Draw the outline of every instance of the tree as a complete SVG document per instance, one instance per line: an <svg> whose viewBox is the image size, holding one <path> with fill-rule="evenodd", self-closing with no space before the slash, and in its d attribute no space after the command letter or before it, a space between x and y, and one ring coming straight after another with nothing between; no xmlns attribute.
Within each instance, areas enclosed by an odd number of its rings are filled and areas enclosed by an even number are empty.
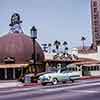
<svg viewBox="0 0 100 100"><path fill-rule="evenodd" d="M47 52L47 47L48 49L47 44L42 44L43 48L43 51L46 52Z"/></svg>
<svg viewBox="0 0 100 100"><path fill-rule="evenodd" d="M61 42L57 40L55 42L54 40L54 45L56 48L58 54L59 51L59 47L61 43L59 43Z"/></svg>
<svg viewBox="0 0 100 100"><path fill-rule="evenodd" d="M53 49L52 52L55 53L56 53L55 49Z"/></svg>
<svg viewBox="0 0 100 100"><path fill-rule="evenodd" d="M65 51L68 51L68 47L65 47Z"/></svg>
<svg viewBox="0 0 100 100"><path fill-rule="evenodd" d="M67 48L68 43L65 41L63 42L64 50L64 54L67 50L68 52L68 46Z"/></svg>
<svg viewBox="0 0 100 100"><path fill-rule="evenodd" d="M63 43L64 46L68 45L68 44L65 40Z"/></svg>
<svg viewBox="0 0 100 100"><path fill-rule="evenodd" d="M81 37L82 45L83 50L84 48L84 41L87 39L83 36Z"/></svg>
<svg viewBox="0 0 100 100"><path fill-rule="evenodd" d="M48 43L49 54L51 52L51 48L52 44L50 43Z"/></svg>

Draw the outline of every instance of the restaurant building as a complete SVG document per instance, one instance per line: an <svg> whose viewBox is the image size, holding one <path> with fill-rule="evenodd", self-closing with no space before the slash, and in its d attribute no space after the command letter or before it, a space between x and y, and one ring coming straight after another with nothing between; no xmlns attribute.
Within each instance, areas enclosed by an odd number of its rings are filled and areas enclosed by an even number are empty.
<svg viewBox="0 0 100 100"><path fill-rule="evenodd" d="M28 66L32 65L33 61L32 55L34 55L33 43L31 37L28 36L24 34L23 30L22 30L21 26L22 20L21 22L19 14L16 13L12 15L11 19L11 23L9 24L10 28L9 32L5 35L0 37L0 80L5 79L17 79L24 73L28 73L32 71L34 72L34 65L32 68ZM35 56L36 60L37 71L39 72L44 71L43 64L42 66L44 59L44 55L40 46L36 40L35 46L36 52Z"/></svg>

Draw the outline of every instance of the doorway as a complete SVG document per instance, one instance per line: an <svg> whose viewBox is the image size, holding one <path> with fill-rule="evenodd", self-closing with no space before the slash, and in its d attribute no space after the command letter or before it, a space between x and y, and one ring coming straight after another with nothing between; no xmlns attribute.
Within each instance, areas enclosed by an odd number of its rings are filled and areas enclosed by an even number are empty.
<svg viewBox="0 0 100 100"><path fill-rule="evenodd" d="M88 67L86 66L82 66L82 76L90 76L91 75L89 69L88 71Z"/></svg>

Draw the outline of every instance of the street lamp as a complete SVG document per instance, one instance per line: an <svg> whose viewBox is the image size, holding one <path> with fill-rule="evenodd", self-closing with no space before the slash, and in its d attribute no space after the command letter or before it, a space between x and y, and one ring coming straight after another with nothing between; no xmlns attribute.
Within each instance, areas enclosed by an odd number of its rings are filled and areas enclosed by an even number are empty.
<svg viewBox="0 0 100 100"><path fill-rule="evenodd" d="M36 30L35 26L33 26L30 31L31 32L31 36L33 44L33 48L34 52L32 56L34 68L35 70L35 74L34 72L35 76L37 74L36 61L36 53L35 46L36 48L35 44L35 40L37 37L37 28Z"/></svg>

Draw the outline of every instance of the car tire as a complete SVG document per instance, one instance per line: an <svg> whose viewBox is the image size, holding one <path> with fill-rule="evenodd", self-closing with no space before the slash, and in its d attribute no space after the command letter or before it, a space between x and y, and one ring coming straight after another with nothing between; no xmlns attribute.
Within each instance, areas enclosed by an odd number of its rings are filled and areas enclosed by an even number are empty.
<svg viewBox="0 0 100 100"><path fill-rule="evenodd" d="M58 81L55 77L52 81L52 84L55 85L59 82Z"/></svg>
<svg viewBox="0 0 100 100"><path fill-rule="evenodd" d="M74 83L74 80L71 79L71 82Z"/></svg>
<svg viewBox="0 0 100 100"><path fill-rule="evenodd" d="M65 84L68 82L66 81L61 82L64 84Z"/></svg>
<svg viewBox="0 0 100 100"><path fill-rule="evenodd" d="M48 83L40 83L44 86Z"/></svg>

